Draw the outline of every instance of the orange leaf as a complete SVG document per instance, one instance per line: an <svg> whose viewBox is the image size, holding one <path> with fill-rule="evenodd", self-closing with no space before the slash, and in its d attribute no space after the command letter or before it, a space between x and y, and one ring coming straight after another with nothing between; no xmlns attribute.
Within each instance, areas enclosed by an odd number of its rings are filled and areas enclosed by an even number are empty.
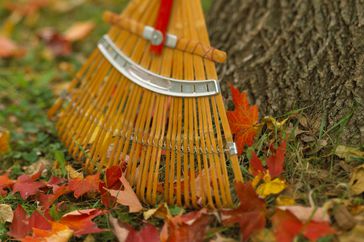
<svg viewBox="0 0 364 242"><path fill-rule="evenodd" d="M91 32L94 29L95 25L93 22L89 21L85 22L80 22L76 23L69 28L64 34L64 38L69 41L72 42L81 40L87 37Z"/></svg>
<svg viewBox="0 0 364 242"><path fill-rule="evenodd" d="M103 214L105 214L105 211L103 211L96 209L88 209L86 210L78 210L65 214L58 222L62 224L67 226L74 231L74 235L77 236L86 235L84 234L98 233L104 231L103 229L98 228L96 224L92 221L92 219Z"/></svg>
<svg viewBox="0 0 364 242"><path fill-rule="evenodd" d="M11 187L15 182L14 180L9 179L8 174L5 174L0 176L0 195L6 195L7 193L8 192L3 189Z"/></svg>
<svg viewBox="0 0 364 242"><path fill-rule="evenodd" d="M201 209L203 210L187 213L189 214L181 215L171 218L169 218L165 223L161 233L161 242L188 242L193 241L200 242L204 241L205 234L208 226L211 221L211 217L206 213L207 209Z"/></svg>
<svg viewBox="0 0 364 242"><path fill-rule="evenodd" d="M234 111L228 111L227 114L232 133L235 135L235 140L238 150L238 154L242 154L245 145L251 146L252 145L257 132L256 123L257 125L259 116L258 114L258 108L256 105L250 106L247 98L247 94L243 92L239 93L238 89L237 89L232 86L230 86L232 94L235 107Z"/></svg>
<svg viewBox="0 0 364 242"><path fill-rule="evenodd" d="M96 175L90 175L83 179L79 178L76 178L69 181L69 189L74 192L75 199L76 198L78 198L83 195L90 192L95 192L99 190L99 182L100 184L99 174L94 174Z"/></svg>
<svg viewBox="0 0 364 242"><path fill-rule="evenodd" d="M335 233L336 231L330 227L329 222L318 222L310 221L306 223L303 223L295 216L288 210L284 211L278 209L273 216L272 219L273 228L277 241L282 242L289 242L293 241L296 236L301 234L312 241L316 241L318 239Z"/></svg>
<svg viewBox="0 0 364 242"><path fill-rule="evenodd" d="M252 151L251 154L252 156L250 160L250 168L252 172L253 175L256 176L260 173L265 173L265 170L263 166L262 162L258 157L255 152Z"/></svg>
<svg viewBox="0 0 364 242"><path fill-rule="evenodd" d="M36 228L33 229L33 233L32 237L28 236L21 240L23 242L45 242L49 241L66 242L72 237L73 233L74 232L65 225L59 223L53 222L51 224L51 230L36 229Z"/></svg>
<svg viewBox="0 0 364 242"><path fill-rule="evenodd" d="M228 210L223 210L221 213L222 221L224 225L232 225L238 223L240 227L240 231L242 235L242 240L247 241L252 233L260 230L264 228L266 221L265 216L266 210L265 205L265 201L258 196L253 187L250 183L245 183L237 182L236 185L236 190L240 201L240 205L236 209Z"/></svg>
<svg viewBox="0 0 364 242"><path fill-rule="evenodd" d="M126 180L124 176L120 177L121 184L123 185L124 189L122 190L118 190L106 189L110 194L112 196L116 198L118 203L122 205L130 207L129 208L129 212L138 212L142 210L143 208L139 200L127 180Z"/></svg>
<svg viewBox="0 0 364 242"><path fill-rule="evenodd" d="M20 57L21 57L25 55L25 50L16 45L13 41L5 37L1 36L0 37L0 58ZM2 143L3 145L4 143L0 141L0 147ZM7 134L1 134L5 136ZM1 140L1 135L0 138Z"/></svg>

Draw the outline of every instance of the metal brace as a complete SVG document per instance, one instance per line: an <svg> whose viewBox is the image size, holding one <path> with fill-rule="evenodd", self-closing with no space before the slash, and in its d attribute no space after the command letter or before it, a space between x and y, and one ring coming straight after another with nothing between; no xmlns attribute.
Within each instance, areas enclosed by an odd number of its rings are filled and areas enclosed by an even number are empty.
<svg viewBox="0 0 364 242"><path fill-rule="evenodd" d="M180 80L162 76L154 73L138 65L125 55L113 42L106 34L98 43L98 48L104 56L115 68L127 78L136 84L154 92L165 95L179 97L199 97L217 95L220 91L218 80Z"/></svg>
<svg viewBox="0 0 364 242"><path fill-rule="evenodd" d="M162 44L164 38L162 33L154 28L150 26L145 26L144 28L143 37L151 42L152 45L158 46L161 44ZM177 42L178 40L177 36L170 34L166 34L166 40L164 44L166 46L171 48L175 48L177 46Z"/></svg>

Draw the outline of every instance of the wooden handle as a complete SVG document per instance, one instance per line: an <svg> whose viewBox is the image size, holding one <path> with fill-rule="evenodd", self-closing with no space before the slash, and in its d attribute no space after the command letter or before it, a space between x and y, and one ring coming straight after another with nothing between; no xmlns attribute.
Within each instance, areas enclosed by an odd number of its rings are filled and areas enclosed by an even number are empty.
<svg viewBox="0 0 364 242"><path fill-rule="evenodd" d="M198 41L184 38L178 38L176 49L193 54L200 56L203 58L219 63L225 63L227 56L226 52L217 49L210 46L204 44ZM133 20L126 17L120 16L112 12L106 11L103 16L104 21L110 24L120 28L128 31L141 37L143 37L143 34L145 26Z"/></svg>

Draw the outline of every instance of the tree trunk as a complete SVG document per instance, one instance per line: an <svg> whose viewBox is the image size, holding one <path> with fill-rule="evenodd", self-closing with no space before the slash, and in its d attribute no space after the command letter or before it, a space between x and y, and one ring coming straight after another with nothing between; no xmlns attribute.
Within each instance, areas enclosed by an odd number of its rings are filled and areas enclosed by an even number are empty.
<svg viewBox="0 0 364 242"><path fill-rule="evenodd" d="M213 46L228 51L228 61L225 65L219 66L219 73L222 80L222 89L225 96L229 95L227 84L232 83L248 91L251 98L259 105L262 115L279 115L300 108L306 108L305 112L312 118L319 118L327 123L326 129L338 123L344 117L353 113L352 117L345 132L342 136L347 143L356 144L364 144L364 110L363 106L364 92L364 0L230 0L214 0L208 19L209 29Z"/></svg>

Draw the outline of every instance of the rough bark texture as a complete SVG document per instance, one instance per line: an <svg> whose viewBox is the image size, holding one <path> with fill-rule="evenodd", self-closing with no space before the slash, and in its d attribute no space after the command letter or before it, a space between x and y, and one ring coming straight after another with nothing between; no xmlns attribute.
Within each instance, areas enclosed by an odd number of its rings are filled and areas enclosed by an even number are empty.
<svg viewBox="0 0 364 242"><path fill-rule="evenodd" d="M354 144L363 144L364 134L364 110L363 106L364 94L364 0L219 0L215 0L208 16L209 30L211 34L212 45L228 52L229 58L227 64L219 67L219 73L222 80L222 87L225 97L229 94L226 83L234 83L242 89L248 90L250 97L257 102L263 115L271 114L276 116L298 108L307 108L305 112L312 117L319 117L327 120L328 125L332 125L346 115L354 111L354 115L344 135L344 141Z"/></svg>

